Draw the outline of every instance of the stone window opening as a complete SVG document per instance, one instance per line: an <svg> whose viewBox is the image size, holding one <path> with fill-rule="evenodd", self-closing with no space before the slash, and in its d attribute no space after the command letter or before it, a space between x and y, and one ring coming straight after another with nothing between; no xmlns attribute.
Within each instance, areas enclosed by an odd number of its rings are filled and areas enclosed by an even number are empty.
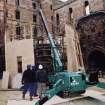
<svg viewBox="0 0 105 105"><path fill-rule="evenodd" d="M51 16L51 20L53 23L53 16Z"/></svg>
<svg viewBox="0 0 105 105"><path fill-rule="evenodd" d="M21 31L20 26L17 26L16 29L16 35L20 35L21 34L20 29Z"/></svg>
<svg viewBox="0 0 105 105"><path fill-rule="evenodd" d="M85 14L88 15L90 14L90 9L89 2L87 1L85 1Z"/></svg>
<svg viewBox="0 0 105 105"><path fill-rule="evenodd" d="M34 9L36 9L36 3L32 3L33 10Z"/></svg>
<svg viewBox="0 0 105 105"><path fill-rule="evenodd" d="M36 26L34 26L33 29L33 37L34 39L37 35L38 31Z"/></svg>
<svg viewBox="0 0 105 105"><path fill-rule="evenodd" d="M24 38L23 36L24 32L24 27L20 26L16 26L16 39L20 40Z"/></svg>
<svg viewBox="0 0 105 105"><path fill-rule="evenodd" d="M69 15L70 23L73 19L73 9L71 8L69 8Z"/></svg>
<svg viewBox="0 0 105 105"><path fill-rule="evenodd" d="M56 14L56 22L58 26L60 23L60 21L59 14Z"/></svg>
<svg viewBox="0 0 105 105"><path fill-rule="evenodd" d="M22 56L17 56L17 63L18 73L22 73Z"/></svg>
<svg viewBox="0 0 105 105"><path fill-rule="evenodd" d="M54 32L54 28L53 30L54 27L53 24L53 20L54 18L55 17L51 16L52 28L52 32Z"/></svg>
<svg viewBox="0 0 105 105"><path fill-rule="evenodd" d="M15 0L16 6L19 6L20 5L20 1L19 0Z"/></svg>
<svg viewBox="0 0 105 105"><path fill-rule="evenodd" d="M37 23L35 22L37 22L37 17L34 13L33 16L33 22Z"/></svg>
<svg viewBox="0 0 105 105"><path fill-rule="evenodd" d="M6 16L8 17L8 9L6 12Z"/></svg>
<svg viewBox="0 0 105 105"><path fill-rule="evenodd" d="M52 10L52 5L50 5L50 9Z"/></svg>
<svg viewBox="0 0 105 105"><path fill-rule="evenodd" d="M18 10L15 11L16 19L20 19L20 11Z"/></svg>
<svg viewBox="0 0 105 105"><path fill-rule="evenodd" d="M58 12L56 15L56 28L57 30L55 31L60 32L60 18Z"/></svg>

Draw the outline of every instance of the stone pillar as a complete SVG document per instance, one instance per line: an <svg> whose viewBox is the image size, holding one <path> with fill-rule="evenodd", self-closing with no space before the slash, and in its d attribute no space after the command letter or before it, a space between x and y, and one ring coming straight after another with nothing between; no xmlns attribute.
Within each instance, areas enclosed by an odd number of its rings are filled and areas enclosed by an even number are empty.
<svg viewBox="0 0 105 105"><path fill-rule="evenodd" d="M78 69L78 64L76 52L75 43L75 36L74 38L75 33L73 28L69 25L65 25L66 41L67 45L67 59L68 65L67 63L68 68L67 66L68 70L74 71L77 71Z"/></svg>
<svg viewBox="0 0 105 105"><path fill-rule="evenodd" d="M9 81L9 72L8 71L4 71L3 73L2 84L1 88L4 89L8 89Z"/></svg>

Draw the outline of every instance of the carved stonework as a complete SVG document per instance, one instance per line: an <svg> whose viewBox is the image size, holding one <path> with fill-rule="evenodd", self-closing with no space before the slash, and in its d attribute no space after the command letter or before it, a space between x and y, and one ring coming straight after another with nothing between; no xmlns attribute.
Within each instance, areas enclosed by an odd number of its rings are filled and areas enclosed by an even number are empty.
<svg viewBox="0 0 105 105"><path fill-rule="evenodd" d="M99 47L103 48L104 50L105 48L105 13L103 12L97 12L92 14L91 14L88 16L84 17L79 20L76 28L79 34L80 42L81 47L84 59L86 62L85 62L86 64L89 54L90 53L95 49Z"/></svg>

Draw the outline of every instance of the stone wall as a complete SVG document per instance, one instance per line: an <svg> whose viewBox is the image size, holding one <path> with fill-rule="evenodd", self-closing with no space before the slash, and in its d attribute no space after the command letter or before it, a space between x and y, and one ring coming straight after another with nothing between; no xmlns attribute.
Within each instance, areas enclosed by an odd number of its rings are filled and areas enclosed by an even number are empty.
<svg viewBox="0 0 105 105"><path fill-rule="evenodd" d="M67 53L68 63L68 69L72 69L71 70L78 66L79 69L80 66L84 66L83 61L81 50L79 39L78 33L75 29L75 27L78 22L78 21L81 17L85 17L86 16L85 11L85 6L84 2L86 1L80 0L68 0L68 1L57 6L55 6L54 11L54 24L56 24L56 14L59 14L60 20L60 26L58 26L62 29L61 30L63 29L61 28L66 26L66 24L70 25L72 27L70 28L68 28L68 29L70 36L69 35L64 37L70 41L66 41L67 49ZM89 3L90 13L102 10L104 11L104 7L105 3L103 0L98 1L100 0L88 0ZM68 53L72 52L72 48L71 50L70 45L74 50L75 48L75 52L74 52L76 56L77 57L73 56L70 56L70 54ZM76 46L73 45L74 42L71 42L71 39L68 37L72 36L71 37L75 36L74 38ZM70 16L69 8L72 8L72 13L73 17L71 21ZM73 63L74 67L69 66L70 65L72 64ZM78 61L77 64L75 64L72 62L75 62ZM71 45L68 43L72 43ZM72 30L70 29L72 28ZM69 58L71 57L71 59ZM64 29L66 28L63 28Z"/></svg>
<svg viewBox="0 0 105 105"><path fill-rule="evenodd" d="M52 0L41 0L41 7L46 18L47 24L48 22L49 31L52 32L52 24L53 20L52 22L53 16L53 7Z"/></svg>
<svg viewBox="0 0 105 105"><path fill-rule="evenodd" d="M22 33L21 31L22 36L21 39L27 39L32 38L33 32L33 27L36 27L34 26L39 27L39 19L38 15L39 16L37 12L37 10L39 7L39 5L37 1L33 2L36 4L36 8L34 10L32 6L33 1L30 2L30 0L24 0L26 1L20 0L20 4L18 9L18 7L16 7L15 0L11 0L14 2L8 1L7 4L7 8L8 12L7 21L8 26L7 29L8 32L6 32L10 34L7 35L7 39L8 41L11 40L9 41L16 39L14 40L18 39L16 37L16 26L20 26L21 28ZM19 18L17 21L16 18L16 12L15 12L16 10L20 11L20 21ZM36 22L33 22L33 15L36 15ZM38 27L37 30L37 34L38 34L42 32L38 32L41 30L38 30ZM36 36L37 38L37 35Z"/></svg>
<svg viewBox="0 0 105 105"><path fill-rule="evenodd" d="M37 35L39 36L43 35L46 43L48 40L42 23L37 11L39 8L40 5L42 9L43 10L46 17L47 18L48 26L50 30L50 32L55 33L55 36L56 38L59 33L63 33L64 35L64 45L65 45L67 49L68 65L68 69L71 70L77 70L80 66L84 66L83 63L82 55L80 46L78 33L75 29L79 19L86 16L85 11L84 1L82 0L69 0L66 2L65 3L54 0L32 0L34 1L26 0L20 0L20 4L18 8L16 5L15 0L8 0L7 4L6 6L8 11L7 18L6 32L5 35L6 35L5 40L6 60L6 70L10 71L11 73L9 74L13 75L17 73L17 66L16 57L18 56L22 56L23 58L23 64L22 66L24 71L26 64L35 62L34 61L33 48L33 42L32 38L33 34L32 30L35 25L37 28ZM89 1L90 11L91 12L92 12L103 10L104 12L105 8L105 1L103 0L87 0ZM22 37L19 39L17 39L16 34L16 26L18 26L19 24L22 28ZM60 21L59 28L60 30L58 34L58 31L56 30L58 27L56 22L56 15L59 14ZM15 12L17 8L20 12L20 20L16 20ZM34 13L37 17L37 19L36 23L33 23L33 15ZM0 3L0 10L4 9L3 8L3 0L1 0ZM34 10L32 6L32 2L35 2L36 4L36 9ZM72 8L72 19L70 19L70 13L69 9ZM27 54L27 48L29 52ZM37 40L36 36L35 39L36 40ZM15 51L14 53L12 52Z"/></svg>
<svg viewBox="0 0 105 105"><path fill-rule="evenodd" d="M78 68L78 64L76 52L75 45L76 47L75 39L75 35L74 37L75 33L73 29L74 28L69 25L67 25L65 26L66 36L67 50L67 52L70 52L68 53L67 54L67 59L68 63L67 61L68 65L67 63L68 67L68 71L76 71Z"/></svg>
<svg viewBox="0 0 105 105"><path fill-rule="evenodd" d="M15 77L18 72L19 74L18 70L17 59L18 56L21 56L22 58L22 73L26 68L28 63L29 64L34 64L34 55L33 44L33 40L31 39L25 39L27 40L16 41L8 42L8 45L7 43L5 49L6 53L6 56L5 54L6 58L6 71L8 71L10 75L11 79L11 80Z"/></svg>
<svg viewBox="0 0 105 105"><path fill-rule="evenodd" d="M105 24L105 13L103 12L97 12L95 13L90 15L86 17L80 19L78 23L77 28L79 34L81 47L82 48L82 52L84 57L85 64L87 67L88 68L90 67L88 66L92 63L94 62L89 60L89 56L90 56L92 52L94 52L98 51L104 53L105 51L105 36L104 38L105 30L104 26ZM98 53L96 57L95 54L94 54L92 59L97 62ZM101 66L103 64L104 66L103 62L101 62ZM97 63L96 65L98 66L99 64Z"/></svg>
<svg viewBox="0 0 105 105"><path fill-rule="evenodd" d="M100 10L104 10L105 7L103 6L105 5L104 0L89 0L89 3L91 12L100 11Z"/></svg>
<svg viewBox="0 0 105 105"><path fill-rule="evenodd" d="M39 7L39 5L37 1L35 1L36 5L36 7L34 10L32 4L33 1L27 0L20 0L19 6L16 6L16 4L15 0L8 0L7 4L7 8L8 12L6 19L7 17L7 25L5 33L5 51L6 67L6 71L8 71L10 75L11 80L10 84L14 85L11 83L19 71L18 70L17 57L22 57L22 73L26 68L27 64L34 64L34 55L33 38L33 27L38 26L38 24L37 22L39 21L37 15L37 10ZM16 29L17 25L18 27L19 25L21 34L19 35L16 34ZM16 10L20 11L20 19L16 19ZM36 17L36 22L33 22L33 15L35 14L37 18ZM38 32L37 34L39 34ZM11 87L13 87L12 85Z"/></svg>

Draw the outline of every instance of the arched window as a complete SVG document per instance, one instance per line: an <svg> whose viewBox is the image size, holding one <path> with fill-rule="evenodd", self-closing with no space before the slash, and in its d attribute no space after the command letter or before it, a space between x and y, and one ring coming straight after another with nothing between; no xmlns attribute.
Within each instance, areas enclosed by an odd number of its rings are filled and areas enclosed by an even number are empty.
<svg viewBox="0 0 105 105"><path fill-rule="evenodd" d="M88 15L90 14L90 10L89 3L88 1L85 1L85 14Z"/></svg>

